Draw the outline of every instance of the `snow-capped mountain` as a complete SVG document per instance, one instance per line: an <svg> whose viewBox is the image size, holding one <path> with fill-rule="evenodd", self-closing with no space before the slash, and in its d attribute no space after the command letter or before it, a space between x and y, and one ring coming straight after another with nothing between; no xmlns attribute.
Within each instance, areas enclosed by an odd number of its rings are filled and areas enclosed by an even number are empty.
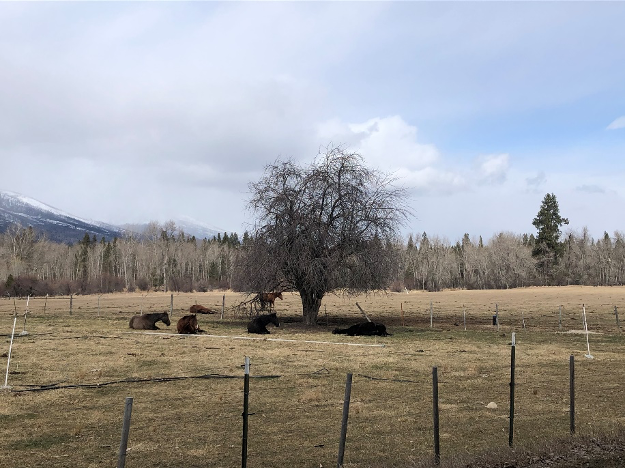
<svg viewBox="0 0 625 468"><path fill-rule="evenodd" d="M84 220L73 216L39 201L14 192L0 191L0 232L4 233L12 224L19 224L24 227L31 226L37 233L44 234L50 241L66 243L73 243L81 240L87 232L91 236L95 235L98 240L103 237L109 241L116 237L123 237L125 230L119 227L100 222Z"/></svg>
<svg viewBox="0 0 625 468"><path fill-rule="evenodd" d="M46 238L55 242L74 243L84 239L85 232L91 236L95 235L99 241L103 236L109 242L115 237L121 238L126 233L133 232L141 235L148 226L148 223L127 224L121 227L100 222L78 218L39 201L17 193L6 191L0 191L0 233L4 233L11 225L18 224L24 227L32 226L37 233L45 234ZM198 239L211 239L220 233L217 229L187 217L182 217L177 220L173 220L178 231L182 231L188 236L194 236Z"/></svg>

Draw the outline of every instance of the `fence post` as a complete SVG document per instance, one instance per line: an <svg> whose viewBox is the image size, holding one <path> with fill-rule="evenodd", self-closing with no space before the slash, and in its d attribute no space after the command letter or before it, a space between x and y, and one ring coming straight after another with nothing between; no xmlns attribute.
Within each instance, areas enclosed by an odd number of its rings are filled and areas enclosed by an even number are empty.
<svg viewBox="0 0 625 468"><path fill-rule="evenodd" d="M43 313L45 314L47 305L48 294L46 294L46 297L44 303Z"/></svg>
<svg viewBox="0 0 625 468"><path fill-rule="evenodd" d="M174 303L173 292L170 297L170 317L173 316L173 301Z"/></svg>
<svg viewBox="0 0 625 468"><path fill-rule="evenodd" d="M497 331L499 331L500 327L498 316L498 304L496 304L496 316L495 314L496 319Z"/></svg>
<svg viewBox="0 0 625 468"><path fill-rule="evenodd" d="M621 331L619 321L618 311L617 306L614 306L614 312L616 319L617 330L618 329L620 333Z"/></svg>
<svg viewBox="0 0 625 468"><path fill-rule="evenodd" d="M118 459L117 468L124 468L125 464L127 448L129 434L131 414L132 413L133 397L127 397L125 401L125 407L124 411L122 433L119 452Z"/></svg>
<svg viewBox="0 0 625 468"><path fill-rule="evenodd" d="M570 431L571 435L575 435L575 402L574 379L574 355L570 355Z"/></svg>
<svg viewBox="0 0 625 468"><path fill-rule="evenodd" d="M15 329L17 317L15 314L14 319L13 328L12 330L10 343L7 361L7 366L4 385L3 384L2 389L8 389L12 388L8 385L8 379L9 369L11 357L12 347Z"/></svg>
<svg viewBox="0 0 625 468"><path fill-rule="evenodd" d="M245 356L244 393L243 423L242 448L242 468L246 468L247 464L247 451L248 429L248 421L249 399L249 368L250 362L249 357Z"/></svg>
<svg viewBox="0 0 625 468"><path fill-rule="evenodd" d="M430 328L433 328L433 311L432 300L430 303Z"/></svg>
<svg viewBox="0 0 625 468"><path fill-rule="evenodd" d="M466 331L466 313L465 306L463 303L463 319L464 327L464 331Z"/></svg>
<svg viewBox="0 0 625 468"><path fill-rule="evenodd" d="M440 448L439 425L439 415L438 392L438 381L437 368L436 366L432 368L433 384L433 417L434 439L434 463L438 466L440 463Z"/></svg>
<svg viewBox="0 0 625 468"><path fill-rule="evenodd" d="M73 294L71 294L70 297L70 302L69 313L70 317L72 315L73 301Z"/></svg>
<svg viewBox="0 0 625 468"><path fill-rule="evenodd" d="M337 468L341 468L343 465L346 438L348 418L351 394L352 376L352 372L347 374L344 400L341 430L337 463Z"/></svg>
<svg viewBox="0 0 625 468"><path fill-rule="evenodd" d="M97 314L99 318L100 315L100 301L101 295L98 295L98 312Z"/></svg>
<svg viewBox="0 0 625 468"><path fill-rule="evenodd" d="M514 408L515 400L514 402L515 384L515 347L516 349L515 340L515 334L513 331L512 335L511 358L511 369L510 392L510 405L509 428L509 446L512 447L513 445L514 423Z"/></svg>
<svg viewBox="0 0 625 468"><path fill-rule="evenodd" d="M220 320L221 318L223 321L225 309L225 293L222 297L222 304Z"/></svg>
<svg viewBox="0 0 625 468"><path fill-rule="evenodd" d="M562 305L560 305L559 308L559 330L563 329L562 328Z"/></svg>

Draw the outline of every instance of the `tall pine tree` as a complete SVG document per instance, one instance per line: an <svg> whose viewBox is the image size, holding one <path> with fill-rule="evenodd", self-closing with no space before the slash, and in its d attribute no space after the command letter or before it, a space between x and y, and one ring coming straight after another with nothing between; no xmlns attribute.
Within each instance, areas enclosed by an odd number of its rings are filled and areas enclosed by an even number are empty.
<svg viewBox="0 0 625 468"><path fill-rule="evenodd" d="M545 195L538 213L534 219L533 224L537 230L537 235L532 252L532 256L537 259L537 267L542 270L544 274L548 273L552 265L557 264L558 260L562 257L564 250L564 245L560 240L561 232L560 230L561 226L569 223L569 219L561 217L556 196L552 193Z"/></svg>

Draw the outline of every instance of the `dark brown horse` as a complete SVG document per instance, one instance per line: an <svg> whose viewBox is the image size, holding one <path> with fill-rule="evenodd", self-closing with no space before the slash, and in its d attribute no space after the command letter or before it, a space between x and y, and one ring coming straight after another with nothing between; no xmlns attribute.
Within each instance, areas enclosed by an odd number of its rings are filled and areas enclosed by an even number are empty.
<svg viewBox="0 0 625 468"><path fill-rule="evenodd" d="M283 297L281 292L273 292L269 293L259 293L256 297L259 303L260 303L261 309L265 309L266 305L269 305L269 310L275 307L275 303L276 297L283 301Z"/></svg>
<svg viewBox="0 0 625 468"><path fill-rule="evenodd" d="M208 308L198 304L197 304L190 306L190 311L193 315L198 313L203 314L215 314L216 312Z"/></svg>
<svg viewBox="0 0 625 468"><path fill-rule="evenodd" d="M363 322L351 326L345 329L341 329L337 328L331 333L336 334L345 334L349 336L390 336L386 329L385 325L379 323L369 322Z"/></svg>
<svg viewBox="0 0 625 468"><path fill-rule="evenodd" d="M147 330L156 330L160 329L154 324L160 320L168 326L171 324L168 313L164 312L162 313L151 313L140 315L136 315L131 318L129 324L130 328L134 329Z"/></svg>
<svg viewBox="0 0 625 468"><path fill-rule="evenodd" d="M179 319L177 323L177 330L179 334L196 334L204 331L199 328L199 326L196 315L188 315Z"/></svg>
<svg viewBox="0 0 625 468"><path fill-rule="evenodd" d="M277 327L280 325L277 317L275 312L270 314L261 315L255 318L249 322L248 327L248 333L264 334L268 334L270 333L266 327L270 322Z"/></svg>

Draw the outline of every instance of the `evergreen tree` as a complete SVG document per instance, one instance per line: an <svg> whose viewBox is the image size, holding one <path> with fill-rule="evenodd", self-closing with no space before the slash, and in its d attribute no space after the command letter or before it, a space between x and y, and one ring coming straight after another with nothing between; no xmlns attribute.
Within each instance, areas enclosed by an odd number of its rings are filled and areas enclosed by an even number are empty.
<svg viewBox="0 0 625 468"><path fill-rule="evenodd" d="M532 255L537 261L536 267L542 272L544 280L546 275L550 274L553 267L563 255L565 246L560 240L561 233L560 228L562 225L570 223L568 219L561 217L557 200L555 195L553 193L545 195L539 211L533 222L537 230L537 236L534 243L532 251Z"/></svg>
<svg viewBox="0 0 625 468"><path fill-rule="evenodd" d="M537 236L532 254L535 257L546 256L544 255L553 256L556 262L562 255L564 247L560 240L561 233L560 228L562 225L570 223L568 219L561 217L556 196L553 194L546 194L544 198L537 216L533 219L533 224L538 230Z"/></svg>

